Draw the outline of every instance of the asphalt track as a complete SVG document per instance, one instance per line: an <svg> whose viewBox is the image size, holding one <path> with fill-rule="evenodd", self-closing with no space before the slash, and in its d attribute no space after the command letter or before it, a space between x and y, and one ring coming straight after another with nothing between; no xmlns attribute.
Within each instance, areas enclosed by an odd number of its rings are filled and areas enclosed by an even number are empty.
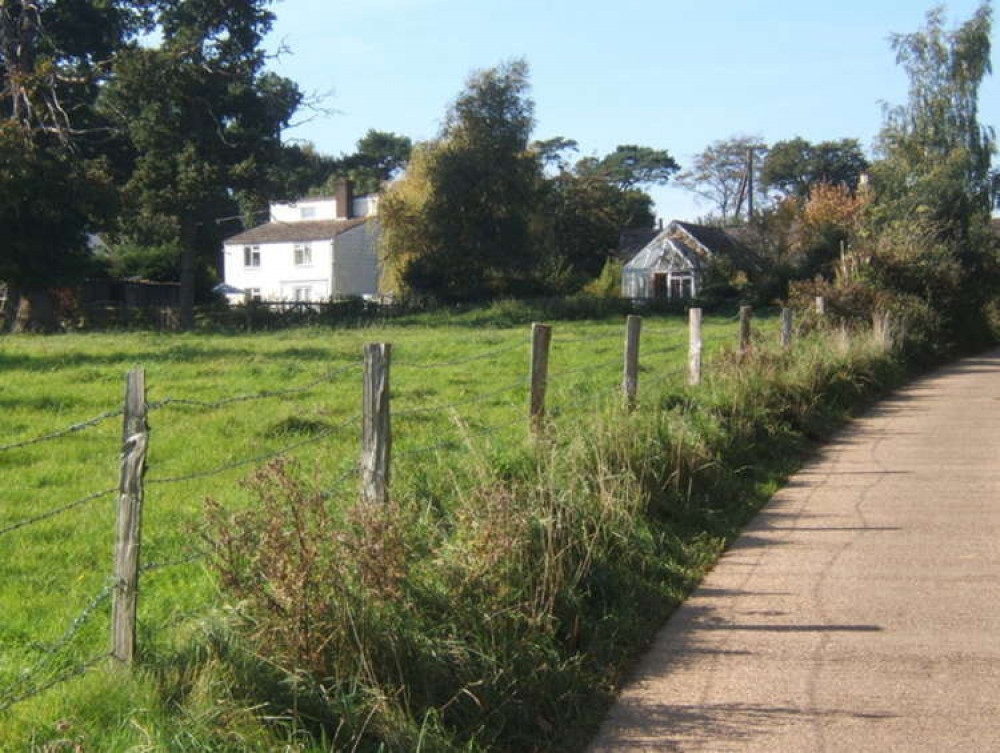
<svg viewBox="0 0 1000 753"><path fill-rule="evenodd" d="M619 751L805 752L844 751L1000 751L1000 354L999 350L961 361L910 384L850 424L763 509L690 598L673 615L605 721L591 753Z"/></svg>

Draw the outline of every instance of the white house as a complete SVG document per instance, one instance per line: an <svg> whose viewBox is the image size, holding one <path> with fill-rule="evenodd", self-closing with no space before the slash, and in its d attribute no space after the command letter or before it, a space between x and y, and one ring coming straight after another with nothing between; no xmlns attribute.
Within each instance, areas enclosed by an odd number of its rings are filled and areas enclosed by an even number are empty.
<svg viewBox="0 0 1000 753"><path fill-rule="evenodd" d="M667 227L655 233L624 266L622 278L622 295L629 298L678 300L696 297L701 291L705 276L711 265L725 259L735 268L751 274L761 271L761 262L754 252L723 229L673 220Z"/></svg>
<svg viewBox="0 0 1000 753"><path fill-rule="evenodd" d="M334 197L304 199L293 203L276 203L271 205L269 222L228 238L224 243L223 268L226 293L231 302L240 302L247 294L258 300L289 301L321 301L353 296L366 296L377 294L378 268L376 245L378 232L377 196L353 197L350 182L339 185Z"/></svg>

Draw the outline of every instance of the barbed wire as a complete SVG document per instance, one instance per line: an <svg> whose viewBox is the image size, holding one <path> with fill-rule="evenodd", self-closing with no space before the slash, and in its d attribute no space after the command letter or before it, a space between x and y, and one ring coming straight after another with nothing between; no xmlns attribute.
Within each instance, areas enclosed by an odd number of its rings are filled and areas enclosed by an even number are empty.
<svg viewBox="0 0 1000 753"><path fill-rule="evenodd" d="M405 450L394 453L395 458L406 457L423 454L446 448L457 448L464 445L463 437L444 440L424 447ZM518 415L512 420L504 423L475 428L466 427L465 436L479 436L493 434L516 424L527 421L527 417Z"/></svg>
<svg viewBox="0 0 1000 753"><path fill-rule="evenodd" d="M624 329L619 332L610 333L603 335L596 335L589 337L576 337L572 338L560 337L557 334L552 337L551 344L554 345L571 344L588 343L611 339L623 339L625 334Z"/></svg>
<svg viewBox="0 0 1000 753"><path fill-rule="evenodd" d="M548 379L552 379L556 377L564 376L586 372L608 367L612 365L616 365L620 366L623 364L621 357L613 359L575 368L548 373Z"/></svg>
<svg viewBox="0 0 1000 753"><path fill-rule="evenodd" d="M515 383L491 392L485 393L466 399L455 401L451 403L426 406L412 408L401 411L392 412L393 417L398 418L421 414L431 412L442 412L457 407L483 402L493 397L519 389L524 389L527 385L527 381L522 379Z"/></svg>
<svg viewBox="0 0 1000 753"><path fill-rule="evenodd" d="M47 655L30 669L21 673L21 677L5 690L5 694L9 694L49 669L56 657L79 633L99 607L111 597L118 582L116 578L108 578L106 584L98 593L83 609L59 638L49 646L36 646ZM21 701L26 700L88 669L91 663L86 661L82 667L58 676L49 682L18 695L10 696L5 700L0 700L0 712ZM102 654L96 660L90 660L94 663L110 654Z"/></svg>
<svg viewBox="0 0 1000 753"><path fill-rule="evenodd" d="M197 551L188 556L172 560L158 561L154 561L141 565L138 569L139 574L192 563L204 559L209 553L202 551Z"/></svg>
<svg viewBox="0 0 1000 753"><path fill-rule="evenodd" d="M329 499L340 485L351 477L360 473L360 466L356 461L351 463L349 467L320 493L321 498L325 499Z"/></svg>
<svg viewBox="0 0 1000 753"><path fill-rule="evenodd" d="M524 341L507 346L498 348L469 357L448 361L424 364L418 362L394 361L391 368L396 369L401 368L406 369L429 370L454 366L491 358L517 350L529 350L530 342Z"/></svg>
<svg viewBox="0 0 1000 753"><path fill-rule="evenodd" d="M0 537L17 530L56 516L92 501L113 493L117 491L117 487L113 487L101 491L92 493L86 496L61 506L37 515L23 519L0 529Z"/></svg>
<svg viewBox="0 0 1000 753"><path fill-rule="evenodd" d="M160 485L178 483L214 476L239 467L256 463L261 463L275 458L302 447L316 443L359 420L361 414L355 414L341 423L326 429L311 437L290 444L278 449L239 460L226 463L211 469L176 476L147 479L145 483L149 485Z"/></svg>
<svg viewBox="0 0 1000 753"><path fill-rule="evenodd" d="M50 656L54 655L71 642L98 608L109 599L118 583L117 579L109 577L103 589L90 601L73 621L61 637L49 647L42 649Z"/></svg>
<svg viewBox="0 0 1000 753"><path fill-rule="evenodd" d="M95 656L79 665L52 678L47 682L20 694L11 696L4 700L0 700L0 712L5 711L14 705L39 695L57 685L84 674L103 660L112 656L111 652L105 652Z"/></svg>
<svg viewBox="0 0 1000 753"><path fill-rule="evenodd" d="M335 376L360 368L362 364L360 361L332 371L304 385L280 390L265 390L260 392L234 396L213 401L209 401L194 399L169 397L147 404L147 410L152 411L173 405L198 407L208 409L222 407L232 404L305 393L314 389L320 385L333 380Z"/></svg>
<svg viewBox="0 0 1000 753"><path fill-rule="evenodd" d="M74 424L62 429L28 439L0 445L0 452L21 448L53 440L81 431L123 414L123 408L107 411L90 419Z"/></svg>

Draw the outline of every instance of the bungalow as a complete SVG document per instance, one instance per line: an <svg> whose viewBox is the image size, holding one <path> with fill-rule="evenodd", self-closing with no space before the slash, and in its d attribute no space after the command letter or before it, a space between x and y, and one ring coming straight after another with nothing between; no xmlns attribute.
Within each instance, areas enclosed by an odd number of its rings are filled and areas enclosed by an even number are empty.
<svg viewBox="0 0 1000 753"><path fill-rule="evenodd" d="M698 295L705 280L705 275L713 264L725 259L736 269L752 274L763 270L757 255L727 231L719 228L678 221L672 221L645 243L623 267L622 295L629 298L678 300L692 298Z"/></svg>
<svg viewBox="0 0 1000 753"><path fill-rule="evenodd" d="M303 199L297 202L271 204L269 222L228 238L224 243L223 258L224 292L231 302L238 302L249 296L257 300L280 301L319 301L355 296L369 296L377 293L378 269L376 246L378 228L376 196L353 197L352 184L345 182L339 185L333 197Z"/></svg>

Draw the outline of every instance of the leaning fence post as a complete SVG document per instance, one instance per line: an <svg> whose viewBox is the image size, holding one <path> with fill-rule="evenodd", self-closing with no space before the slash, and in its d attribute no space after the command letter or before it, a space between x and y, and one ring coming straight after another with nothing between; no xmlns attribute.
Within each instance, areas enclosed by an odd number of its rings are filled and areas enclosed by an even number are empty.
<svg viewBox="0 0 1000 753"><path fill-rule="evenodd" d="M702 308L690 308L689 313L689 373L688 384L695 387L701 383L702 361Z"/></svg>
<svg viewBox="0 0 1000 753"><path fill-rule="evenodd" d="M626 408L631 411L635 406L638 388L639 368L639 352L642 317L635 315L628 315L626 323L626 335L625 344L623 390Z"/></svg>
<svg viewBox="0 0 1000 753"><path fill-rule="evenodd" d="M363 502L385 506L389 499L391 450L390 397L390 365L391 343L368 343L364 347L363 401L361 476Z"/></svg>
<svg viewBox="0 0 1000 753"><path fill-rule="evenodd" d="M127 376L123 428L123 448L120 474L112 614L112 656L122 662L132 663L136 655L136 625L143 488L149 432L146 418L145 383L144 369L130 371Z"/></svg>
<svg viewBox="0 0 1000 753"><path fill-rule="evenodd" d="M546 394L549 350L551 339L551 326L533 322L532 329L532 350L530 384L530 416L532 427L536 431L541 429L545 413L545 398Z"/></svg>
<svg viewBox="0 0 1000 753"><path fill-rule="evenodd" d="M751 330L752 306L741 306L739 310L739 316L740 360L745 359L749 354L751 346Z"/></svg>
<svg viewBox="0 0 1000 753"><path fill-rule="evenodd" d="M792 338L793 316L792 308L784 307L781 313L781 344L782 348L787 349L791 347Z"/></svg>

